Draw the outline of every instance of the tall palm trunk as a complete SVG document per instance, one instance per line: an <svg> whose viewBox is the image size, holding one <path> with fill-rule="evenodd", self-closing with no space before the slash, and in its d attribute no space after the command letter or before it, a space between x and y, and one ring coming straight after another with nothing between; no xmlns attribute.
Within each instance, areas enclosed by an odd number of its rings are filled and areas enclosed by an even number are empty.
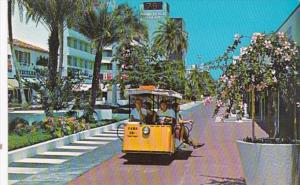
<svg viewBox="0 0 300 185"><path fill-rule="evenodd" d="M90 102L90 105L93 109L95 106L96 100L98 92L99 92L99 88L100 72L102 60L102 53L103 47L97 47L97 49L96 53L94 66L93 73L92 86Z"/></svg>
<svg viewBox="0 0 300 185"><path fill-rule="evenodd" d="M13 7L12 6L12 1L10 0L8 2L8 23L9 41L11 51L11 55L14 66L15 67L16 79L18 82L20 91L21 99L21 103L22 107L26 106L27 104L27 103L24 90L22 80L21 82L21 77L19 71L19 64L16 59L14 46L13 43L12 23L12 8L15 8Z"/></svg>
<svg viewBox="0 0 300 185"><path fill-rule="evenodd" d="M53 110L55 109L57 101L56 93L57 79L58 55L59 43L58 32L58 28L55 27L51 30L50 35L50 36L48 40L49 48L49 56L48 67L49 75L48 87L50 95L50 100L48 110L49 110L48 113L49 116L53 116Z"/></svg>
<svg viewBox="0 0 300 185"><path fill-rule="evenodd" d="M59 51L59 70L58 79L60 83L60 81L62 76L63 64L63 59L64 43L64 27L62 22L59 26L59 46L60 44Z"/></svg>
<svg viewBox="0 0 300 185"><path fill-rule="evenodd" d="M57 84L56 82L57 74L58 56L59 43L58 28L53 28L55 29L51 30L50 36L48 40L49 48L49 59L48 63L49 77L49 88L51 92L53 92Z"/></svg>

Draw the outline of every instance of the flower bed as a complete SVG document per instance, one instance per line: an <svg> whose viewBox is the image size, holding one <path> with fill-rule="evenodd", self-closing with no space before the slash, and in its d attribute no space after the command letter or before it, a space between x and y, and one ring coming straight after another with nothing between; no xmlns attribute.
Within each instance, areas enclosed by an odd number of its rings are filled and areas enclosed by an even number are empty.
<svg viewBox="0 0 300 185"><path fill-rule="evenodd" d="M98 122L87 124L82 120L77 120L71 117L64 118L60 117L56 117L52 119L51 117L52 121L47 120L37 123L32 126L27 125L25 120L18 121L15 128L10 131L8 138L8 145L9 151L28 146L43 142L68 135L86 130L95 128L113 123L118 121L125 120L121 119L103 120Z"/></svg>

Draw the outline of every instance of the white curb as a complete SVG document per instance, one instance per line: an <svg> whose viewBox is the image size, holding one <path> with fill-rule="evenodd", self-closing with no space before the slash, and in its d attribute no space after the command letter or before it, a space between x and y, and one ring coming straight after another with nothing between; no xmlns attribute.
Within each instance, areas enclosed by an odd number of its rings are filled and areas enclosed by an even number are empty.
<svg viewBox="0 0 300 185"><path fill-rule="evenodd" d="M121 121L114 123L96 128L88 130L87 130L74 134L60 138L58 138L44 142L30 146L18 149L8 152L8 163L9 163L26 158L28 158L37 155L37 154L49 151L49 150L64 146L69 144L92 136L112 129L116 129L119 124L124 122L126 121Z"/></svg>

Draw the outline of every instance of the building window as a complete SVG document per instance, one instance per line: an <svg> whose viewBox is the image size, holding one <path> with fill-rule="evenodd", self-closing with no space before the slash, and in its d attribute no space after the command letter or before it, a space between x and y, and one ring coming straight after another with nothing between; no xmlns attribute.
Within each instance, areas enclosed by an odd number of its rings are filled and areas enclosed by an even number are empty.
<svg viewBox="0 0 300 185"><path fill-rule="evenodd" d="M42 66L46 67L48 64L48 58L46 57L41 56L37 59L36 64L36 65L41 66Z"/></svg>
<svg viewBox="0 0 300 185"><path fill-rule="evenodd" d="M83 47L84 43L81 41L79 41L79 50L83 51Z"/></svg>
<svg viewBox="0 0 300 185"><path fill-rule="evenodd" d="M67 59L68 66L69 66L73 65L71 64L72 58L71 56L68 56Z"/></svg>
<svg viewBox="0 0 300 185"><path fill-rule="evenodd" d="M112 70L112 64L107 64L107 70Z"/></svg>
<svg viewBox="0 0 300 185"><path fill-rule="evenodd" d="M29 66L30 64L30 53L26 52L24 52L16 50L15 52L16 54L16 58L19 64L25 66Z"/></svg>
<svg viewBox="0 0 300 185"><path fill-rule="evenodd" d="M73 48L77 49L77 40L74 40L74 43Z"/></svg>
<svg viewBox="0 0 300 185"><path fill-rule="evenodd" d="M89 51L91 51L90 46L88 43L86 46L86 52L92 53Z"/></svg>
<svg viewBox="0 0 300 185"><path fill-rule="evenodd" d="M87 69L89 68L89 61L85 60L84 61L84 68Z"/></svg>
<svg viewBox="0 0 300 185"><path fill-rule="evenodd" d="M112 50L104 50L103 52L103 56L106 57L112 57Z"/></svg>
<svg viewBox="0 0 300 185"><path fill-rule="evenodd" d="M101 64L101 68L100 71L103 70L107 70L107 64Z"/></svg>
<svg viewBox="0 0 300 185"><path fill-rule="evenodd" d="M92 71L93 69L93 62L90 61L89 63L89 67Z"/></svg>
<svg viewBox="0 0 300 185"><path fill-rule="evenodd" d="M79 59L79 67L83 68L84 64L82 63L84 62L83 59Z"/></svg>
<svg viewBox="0 0 300 185"><path fill-rule="evenodd" d="M77 58L76 57L72 57L73 59L73 65L71 65L77 67Z"/></svg>
<svg viewBox="0 0 300 185"><path fill-rule="evenodd" d="M84 48L83 49L86 53L88 50L87 49L87 45L89 44L85 43L84 44Z"/></svg>
<svg viewBox="0 0 300 185"><path fill-rule="evenodd" d="M68 47L72 47L72 38L71 37L67 37L67 43Z"/></svg>

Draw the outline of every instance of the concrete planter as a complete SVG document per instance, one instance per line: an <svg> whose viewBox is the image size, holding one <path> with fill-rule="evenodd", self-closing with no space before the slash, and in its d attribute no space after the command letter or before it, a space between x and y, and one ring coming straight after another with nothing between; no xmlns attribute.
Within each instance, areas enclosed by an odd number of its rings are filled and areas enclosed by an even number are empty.
<svg viewBox="0 0 300 185"><path fill-rule="evenodd" d="M244 173L246 180L247 185L300 185L300 144L270 144L252 143L241 141L237 141L237 143L240 155Z"/></svg>
<svg viewBox="0 0 300 185"><path fill-rule="evenodd" d="M105 131L107 131L113 129L117 129L118 125L125 122L126 121L119 121L121 122L116 122L111 124L84 131L74 134L62 137L63 138L58 138L47 141L22 148L18 149L8 152L8 163L18 160L36 155L39 153L45 152L56 148L62 146L67 145L76 141L78 141L94 135L99 134Z"/></svg>

